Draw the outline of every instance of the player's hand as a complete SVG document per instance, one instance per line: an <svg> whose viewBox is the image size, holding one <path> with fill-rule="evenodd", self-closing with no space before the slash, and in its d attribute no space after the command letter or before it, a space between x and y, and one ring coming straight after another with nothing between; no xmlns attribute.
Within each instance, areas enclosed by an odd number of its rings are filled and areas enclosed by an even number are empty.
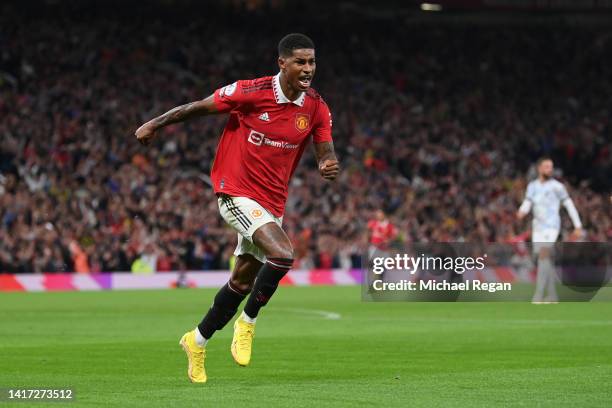
<svg viewBox="0 0 612 408"><path fill-rule="evenodd" d="M574 240L578 240L582 238L583 236L583 232L582 228L575 228L572 234L572 237Z"/></svg>
<svg viewBox="0 0 612 408"><path fill-rule="evenodd" d="M323 178L330 181L335 179L339 173L340 168L339 167L339 162L336 160L332 160L328 159L319 164L319 169L320 173Z"/></svg>
<svg viewBox="0 0 612 408"><path fill-rule="evenodd" d="M518 220L522 220L525 216L526 214L520 211L517 211L516 216L516 217Z"/></svg>
<svg viewBox="0 0 612 408"><path fill-rule="evenodd" d="M135 135L139 142L144 145L146 146L150 144L154 138L155 136L155 130L149 125L145 123L145 124L141 126L136 130Z"/></svg>

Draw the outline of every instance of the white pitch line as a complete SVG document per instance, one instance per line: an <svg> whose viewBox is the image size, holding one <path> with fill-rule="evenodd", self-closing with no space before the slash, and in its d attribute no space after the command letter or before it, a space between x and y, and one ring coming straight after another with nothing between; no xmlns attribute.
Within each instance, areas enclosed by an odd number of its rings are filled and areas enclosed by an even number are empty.
<svg viewBox="0 0 612 408"><path fill-rule="evenodd" d="M319 316L325 319L334 320L339 320L342 316L338 313L329 311L312 309L288 308L274 308L275 311L280 311L294 313Z"/></svg>

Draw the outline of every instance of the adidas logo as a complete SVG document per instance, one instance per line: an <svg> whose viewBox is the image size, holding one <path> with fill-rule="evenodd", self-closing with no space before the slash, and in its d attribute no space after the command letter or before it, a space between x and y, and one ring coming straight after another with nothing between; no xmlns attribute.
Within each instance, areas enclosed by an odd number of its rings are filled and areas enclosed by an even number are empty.
<svg viewBox="0 0 612 408"><path fill-rule="evenodd" d="M266 122L270 121L270 120L269 116L267 112L265 112L261 114L258 118L263 121L267 121Z"/></svg>

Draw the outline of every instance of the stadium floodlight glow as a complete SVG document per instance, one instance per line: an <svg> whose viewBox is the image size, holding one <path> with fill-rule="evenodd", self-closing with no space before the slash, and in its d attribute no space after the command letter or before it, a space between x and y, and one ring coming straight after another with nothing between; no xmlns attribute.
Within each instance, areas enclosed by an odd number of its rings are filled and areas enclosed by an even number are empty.
<svg viewBox="0 0 612 408"><path fill-rule="evenodd" d="M440 11L442 10L442 6L440 4L430 3L422 3L421 6L420 5L422 11Z"/></svg>

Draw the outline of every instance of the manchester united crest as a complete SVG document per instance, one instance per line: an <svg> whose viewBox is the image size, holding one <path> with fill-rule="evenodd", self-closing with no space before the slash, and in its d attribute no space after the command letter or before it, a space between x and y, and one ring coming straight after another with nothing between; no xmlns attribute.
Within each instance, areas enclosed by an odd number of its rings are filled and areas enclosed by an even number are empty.
<svg viewBox="0 0 612 408"><path fill-rule="evenodd" d="M309 126L309 114L297 113L295 122L296 128L300 131L305 131Z"/></svg>

